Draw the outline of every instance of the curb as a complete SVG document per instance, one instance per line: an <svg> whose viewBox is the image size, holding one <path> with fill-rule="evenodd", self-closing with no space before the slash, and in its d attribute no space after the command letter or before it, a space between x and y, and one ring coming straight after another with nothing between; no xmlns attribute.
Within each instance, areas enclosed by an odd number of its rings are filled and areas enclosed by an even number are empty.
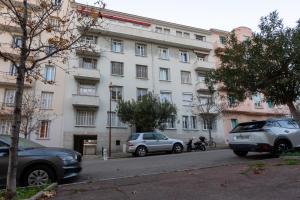
<svg viewBox="0 0 300 200"><path fill-rule="evenodd" d="M293 159L294 160L300 160L300 156L281 156L280 159L287 160Z"/></svg>
<svg viewBox="0 0 300 200"><path fill-rule="evenodd" d="M58 184L57 183L53 183L51 184L47 187L30 198L24 200L36 200L40 198L44 195L46 191L48 191L52 190L57 187Z"/></svg>

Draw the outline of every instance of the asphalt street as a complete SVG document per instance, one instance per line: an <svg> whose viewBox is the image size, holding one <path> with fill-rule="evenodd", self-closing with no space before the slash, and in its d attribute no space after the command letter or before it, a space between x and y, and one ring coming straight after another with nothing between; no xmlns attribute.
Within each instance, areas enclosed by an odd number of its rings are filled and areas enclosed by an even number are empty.
<svg viewBox="0 0 300 200"><path fill-rule="evenodd" d="M233 154L232 150L226 149L221 150L216 150L201 152L194 152L178 154L174 154L152 155L144 157L136 157L113 159L105 161L100 159L84 160L82 164L83 169L82 172L78 178L66 183L71 183L92 180L103 180L121 178L164 173L176 171L180 171L218 166L230 164L243 163L251 162L264 159L271 159L272 156L265 154L251 154L245 158L240 158Z"/></svg>

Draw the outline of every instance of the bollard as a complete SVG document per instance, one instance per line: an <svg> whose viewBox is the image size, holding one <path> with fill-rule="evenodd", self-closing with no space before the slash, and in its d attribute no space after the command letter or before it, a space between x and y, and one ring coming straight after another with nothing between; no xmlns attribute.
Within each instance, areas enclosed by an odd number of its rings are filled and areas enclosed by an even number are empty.
<svg viewBox="0 0 300 200"><path fill-rule="evenodd" d="M103 160L108 160L107 151L107 149L105 147L103 150Z"/></svg>

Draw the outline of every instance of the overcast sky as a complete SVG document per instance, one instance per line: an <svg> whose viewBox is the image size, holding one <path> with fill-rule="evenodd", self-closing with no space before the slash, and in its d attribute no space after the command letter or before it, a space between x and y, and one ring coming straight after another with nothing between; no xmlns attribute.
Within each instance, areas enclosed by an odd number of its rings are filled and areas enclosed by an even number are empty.
<svg viewBox="0 0 300 200"><path fill-rule="evenodd" d="M104 0L107 5L106 8L114 10L138 15L177 23L206 29L215 28L229 31L238 26L245 26L250 27L254 32L258 30L257 26L261 16L266 16L272 11L277 10L287 26L295 26L297 21L300 17L300 0L182 0ZM95 0L75 0L78 2L91 4Z"/></svg>

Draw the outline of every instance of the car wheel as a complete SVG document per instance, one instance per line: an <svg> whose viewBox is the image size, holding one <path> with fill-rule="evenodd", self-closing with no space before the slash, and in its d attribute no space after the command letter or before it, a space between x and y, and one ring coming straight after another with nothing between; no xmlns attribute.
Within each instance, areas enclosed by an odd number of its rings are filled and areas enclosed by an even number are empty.
<svg viewBox="0 0 300 200"><path fill-rule="evenodd" d="M183 151L183 146L180 144L174 144L173 148L173 152L176 153L182 153Z"/></svg>
<svg viewBox="0 0 300 200"><path fill-rule="evenodd" d="M201 145L200 148L201 151L206 151L206 147L203 145Z"/></svg>
<svg viewBox="0 0 300 200"><path fill-rule="evenodd" d="M279 155L285 153L290 150L290 145L287 141L283 140L278 141L275 145L275 154Z"/></svg>
<svg viewBox="0 0 300 200"><path fill-rule="evenodd" d="M28 169L24 172L24 176L22 176L23 180L22 179L22 184L28 186L39 186L48 184L55 181L55 176L53 171L50 167L42 165L38 165L40 166L35 166L27 168Z"/></svg>
<svg viewBox="0 0 300 200"><path fill-rule="evenodd" d="M135 155L139 157L142 157L147 155L147 150L145 146L139 146L136 150Z"/></svg>
<svg viewBox="0 0 300 200"><path fill-rule="evenodd" d="M233 152L238 156L241 157L245 157L248 153L248 151L238 151L234 150Z"/></svg>

